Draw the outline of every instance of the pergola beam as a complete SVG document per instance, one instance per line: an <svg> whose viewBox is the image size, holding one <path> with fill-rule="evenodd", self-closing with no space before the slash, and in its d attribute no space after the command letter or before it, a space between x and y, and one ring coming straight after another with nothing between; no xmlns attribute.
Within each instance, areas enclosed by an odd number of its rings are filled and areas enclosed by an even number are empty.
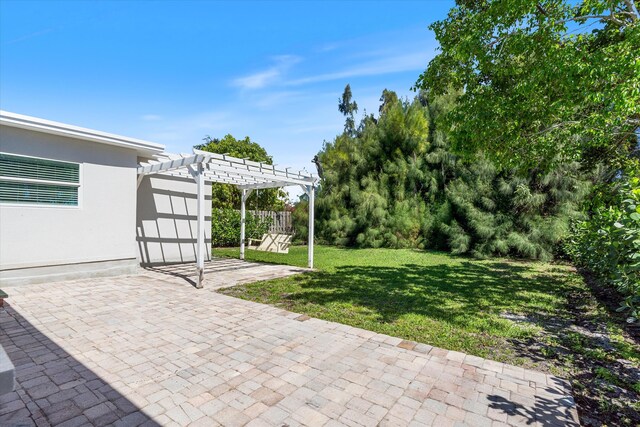
<svg viewBox="0 0 640 427"><path fill-rule="evenodd" d="M264 179L265 181L280 182L287 182L291 185L300 184L304 185L313 182L313 177L306 178L302 178L295 176L285 176L281 173L276 173L266 170L262 171L253 169L248 167L245 170L241 165L235 166L229 166L224 162L220 162L216 160L209 160L207 163L207 169L223 172L227 172L234 175L242 177L252 177Z"/></svg>
<svg viewBox="0 0 640 427"><path fill-rule="evenodd" d="M276 168L276 165L270 164L232 157L225 154L212 153L210 152L194 149L194 154L204 156L208 158L208 162L216 163L222 166L228 166L233 168L251 170L250 168L258 169L258 171L263 172L268 175L281 176L288 178L297 179L312 178L311 174L304 174L300 171L296 172L289 172L288 168Z"/></svg>
<svg viewBox="0 0 640 427"><path fill-rule="evenodd" d="M250 184L256 181L243 181L233 178L228 177L220 176L216 174L209 173L205 170L204 172L205 182L215 182L232 185L239 186L239 182L245 182L247 183L242 185L252 185ZM188 179L195 179L195 172L192 174L182 170L173 170L171 171L158 173L157 175L170 176L183 178ZM139 175L139 177L143 177L146 175Z"/></svg>
<svg viewBox="0 0 640 427"><path fill-rule="evenodd" d="M146 175L182 168L188 165L194 164L200 162L202 156L196 155L195 154L191 156L173 159L168 160L156 163L151 163L144 166L138 166L138 174L142 174Z"/></svg>
<svg viewBox="0 0 640 427"><path fill-rule="evenodd" d="M278 181L273 181L269 182L264 182L260 183L250 184L239 185L238 188L243 189L261 189L276 188L288 186L293 185L297 185L289 183Z"/></svg>

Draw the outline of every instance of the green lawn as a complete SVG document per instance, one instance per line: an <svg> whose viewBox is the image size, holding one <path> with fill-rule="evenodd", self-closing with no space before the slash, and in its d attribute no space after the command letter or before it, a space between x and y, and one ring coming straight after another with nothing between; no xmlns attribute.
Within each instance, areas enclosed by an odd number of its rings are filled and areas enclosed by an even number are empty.
<svg viewBox="0 0 640 427"><path fill-rule="evenodd" d="M432 345L517 364L531 365L531 358L519 353L517 346L505 345L511 339L522 341L539 334L546 319L562 317L569 293L584 289L583 280L566 265L505 260L478 260L453 256L443 253L411 250L375 249L344 249L316 245L315 252L316 271L291 277L224 289L225 294L281 307L291 311ZM306 266L307 247L294 246L288 255L247 251L247 260ZM238 257L238 249L214 249L214 255ZM508 320L505 315L527 315L523 322Z"/></svg>

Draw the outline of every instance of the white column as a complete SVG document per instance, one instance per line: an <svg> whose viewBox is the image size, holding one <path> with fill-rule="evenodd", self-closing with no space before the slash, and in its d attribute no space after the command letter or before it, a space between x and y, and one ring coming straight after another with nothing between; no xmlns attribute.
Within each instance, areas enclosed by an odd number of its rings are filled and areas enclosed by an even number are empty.
<svg viewBox="0 0 640 427"><path fill-rule="evenodd" d="M204 272L205 246L205 192L204 169L203 165L200 161L197 165L197 174L196 178L197 188L197 275L198 275L196 287L198 288L202 288L204 283Z"/></svg>
<svg viewBox="0 0 640 427"><path fill-rule="evenodd" d="M241 206L240 213L241 217L240 232L240 259L243 260L245 259L245 231L246 209L246 204L247 190L243 188L241 198Z"/></svg>
<svg viewBox="0 0 640 427"><path fill-rule="evenodd" d="M314 245L314 200L315 192L314 185L310 185L308 188L308 195L309 199L308 210L309 215L308 238L308 267L313 269Z"/></svg>

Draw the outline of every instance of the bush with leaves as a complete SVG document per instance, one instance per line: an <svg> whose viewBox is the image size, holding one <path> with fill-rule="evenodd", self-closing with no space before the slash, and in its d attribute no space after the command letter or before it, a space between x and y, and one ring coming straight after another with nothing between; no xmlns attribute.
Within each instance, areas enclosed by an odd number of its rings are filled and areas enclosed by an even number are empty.
<svg viewBox="0 0 640 427"><path fill-rule="evenodd" d="M613 285L625 297L621 304L620 311L629 311L628 322L634 322L640 318L640 167L634 166L613 183L613 197L608 201L596 201L600 205L595 207L588 219L575 224L571 238L567 242L567 250L577 264L588 269L605 283Z"/></svg>
<svg viewBox="0 0 640 427"><path fill-rule="evenodd" d="M220 247L239 246L240 234L240 212L236 210L228 208L213 209L211 222L212 232L212 245ZM245 233L247 238L261 238L264 233L268 232L272 219L269 217L263 219L247 211L245 223Z"/></svg>
<svg viewBox="0 0 640 427"><path fill-rule="evenodd" d="M307 243L308 237L308 223L309 219L308 206L308 199L306 196L302 196L299 201L295 204L291 213L294 232L293 242L298 243Z"/></svg>
<svg viewBox="0 0 640 427"><path fill-rule="evenodd" d="M640 4L637 0L483 0L479 1L459 0L445 18L429 25L439 44L439 51L416 83L417 88L443 93L456 89L462 91L458 101L447 118L452 125L452 142L458 154L465 156L481 151L505 167L516 167L522 170L532 167L542 167L548 170L568 160L607 162L617 166L619 159L627 157L630 148L637 146L637 133L640 128Z"/></svg>
<svg viewBox="0 0 640 427"><path fill-rule="evenodd" d="M527 176L522 176L512 171L499 171L493 163L483 156L478 156L470 164L460 163L458 176L449 183L445 192L447 215L439 217L438 230L448 242L448 248L455 254L469 254L479 257L497 255L508 255L534 259L551 260L563 238L567 235L571 218L581 218L580 206L590 186L580 175L578 162L573 162L557 166L554 171L547 173L531 170Z"/></svg>

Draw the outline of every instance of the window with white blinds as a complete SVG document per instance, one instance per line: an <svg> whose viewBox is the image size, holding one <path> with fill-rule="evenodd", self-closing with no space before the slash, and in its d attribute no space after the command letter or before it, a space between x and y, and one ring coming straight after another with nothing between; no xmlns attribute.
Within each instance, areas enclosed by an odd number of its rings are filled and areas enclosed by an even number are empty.
<svg viewBox="0 0 640 427"><path fill-rule="evenodd" d="M78 206L78 196L80 184L80 177L79 164L17 155L4 153L0 153L0 203L74 206Z"/></svg>

